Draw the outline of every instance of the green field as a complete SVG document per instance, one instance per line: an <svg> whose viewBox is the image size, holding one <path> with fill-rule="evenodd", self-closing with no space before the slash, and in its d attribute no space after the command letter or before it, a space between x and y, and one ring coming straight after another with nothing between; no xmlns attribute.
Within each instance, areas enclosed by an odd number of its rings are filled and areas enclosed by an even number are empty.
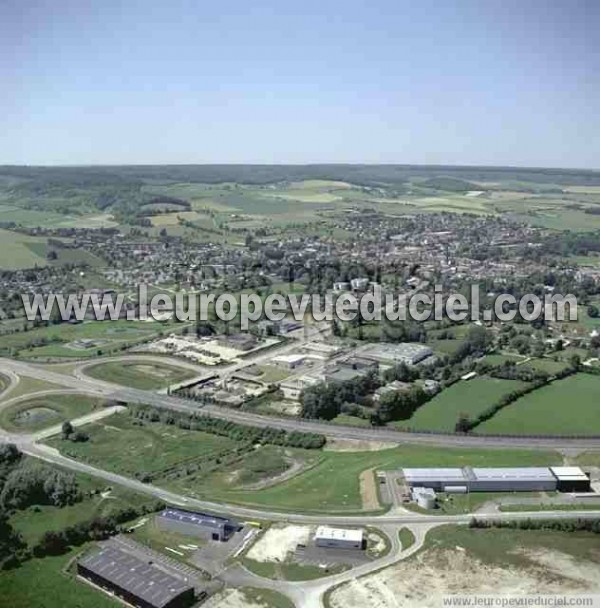
<svg viewBox="0 0 600 608"><path fill-rule="evenodd" d="M402 547L402 550L406 550L412 546L416 541L416 539L412 531L406 527L402 527L398 533L400 542Z"/></svg>
<svg viewBox="0 0 600 608"><path fill-rule="evenodd" d="M65 387L60 385L51 383L26 376L21 375L17 384L13 386L9 393L5 395L0 394L0 402L9 400L29 394L41 391L56 390L66 389Z"/></svg>
<svg viewBox="0 0 600 608"><path fill-rule="evenodd" d="M394 470L402 467L455 466L496 466L543 465L562 462L557 453L521 450L485 450L423 447L419 446L403 446L397 448L373 452L322 452L319 462L307 471L280 484L263 490L252 492L238 492L232 491L222 494L228 501L287 510L327 512L354 512L362 509L359 480L360 473L370 468Z"/></svg>
<svg viewBox="0 0 600 608"><path fill-rule="evenodd" d="M193 371L178 366L140 360L141 361L124 361L100 363L86 368L85 373L93 378L139 389L151 390L163 388L190 378L195 375Z"/></svg>
<svg viewBox="0 0 600 608"><path fill-rule="evenodd" d="M430 401L421 406L409 420L395 422L391 426L398 428L408 428L416 430L449 431L454 431L455 425L460 415L464 414L473 419L494 404L505 394L513 390L524 387L525 383L518 381L497 379L485 376L480 376L467 381L460 380L437 395Z"/></svg>
<svg viewBox="0 0 600 608"><path fill-rule="evenodd" d="M527 435L600 435L600 376L580 373L554 382L522 397L504 408L493 417L476 428L477 433Z"/></svg>
<svg viewBox="0 0 600 608"><path fill-rule="evenodd" d="M93 266L103 263L100 259L88 252L77 249L57 248L52 248L48 246L47 238L31 236L8 230L0 229L0 240L3 246L3 253L0 263L0 269L14 270L28 268L75 263L86 264ZM39 225L45 225L46 214L42 212L29 212L44 220ZM50 262L47 257L50 250L55 251L58 257ZM3 221L11 221L4 214L0 205Z"/></svg>
<svg viewBox="0 0 600 608"><path fill-rule="evenodd" d="M405 466L503 466L556 464L561 462L560 456L552 452L517 450L479 450L407 446L375 452L335 452L281 448L276 446L265 446L230 460L222 457L223 452L242 445L230 439L195 431L188 431L160 423L148 423L138 427L127 414L117 414L99 423L87 425L84 430L91 436L87 443L74 443L57 438L48 441L66 455L126 475L153 474L155 484L189 496L284 510L305 511L353 512L362 510L359 476L365 469L396 469ZM296 464L296 474L279 481L277 477L288 470L292 463ZM205 459L198 469L188 471L187 465ZM269 481L267 486L254 490L251 485ZM171 474L176 466L178 474Z"/></svg>
<svg viewBox="0 0 600 608"><path fill-rule="evenodd" d="M0 354L16 355L26 358L86 358L98 355L98 352L105 353L118 350L137 343L149 340L162 332L169 331L173 327L167 323L120 320L116 321L89 321L78 324L63 324L41 327L24 332L0 335ZM81 340L92 340L92 343L75 343Z"/></svg>
<svg viewBox="0 0 600 608"><path fill-rule="evenodd" d="M77 580L73 574L65 574L64 570L75 557L80 554L85 547L80 547L58 557L50 556L40 559L33 559L26 562L17 568L2 572L0 576L0 606L14 608L119 608L122 604L88 585Z"/></svg>
<svg viewBox="0 0 600 608"><path fill-rule="evenodd" d="M68 456L95 465L131 476L138 474L157 474L175 465L196 459L217 456L221 453L236 446L236 442L228 438L196 431L186 431L175 426L156 423L149 423L139 427L139 421L124 413L114 415L101 422L86 425L85 430L89 435L89 441L82 443L75 443L56 438L47 442Z"/></svg>
<svg viewBox="0 0 600 608"><path fill-rule="evenodd" d="M41 397L36 397L10 405L0 410L0 427L9 431L18 432L32 432L61 423L66 420L77 418L89 413L93 410L102 407L104 401L101 399L84 395L66 394L51 394Z"/></svg>

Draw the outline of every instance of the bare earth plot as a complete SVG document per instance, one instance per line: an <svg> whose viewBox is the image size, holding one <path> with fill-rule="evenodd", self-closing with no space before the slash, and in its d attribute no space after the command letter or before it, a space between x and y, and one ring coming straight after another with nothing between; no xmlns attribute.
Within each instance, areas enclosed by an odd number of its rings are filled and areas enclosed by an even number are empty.
<svg viewBox="0 0 600 608"><path fill-rule="evenodd" d="M505 530L475 530L445 527L431 532L425 549L414 556L376 574L357 579L340 587L331 594L329 604L331 608L361 608L368 606L375 608L436 608L443 605L443 597L451 595L496 595L553 594L559 595L600 593L600 557L597 538L595 534Z"/></svg>

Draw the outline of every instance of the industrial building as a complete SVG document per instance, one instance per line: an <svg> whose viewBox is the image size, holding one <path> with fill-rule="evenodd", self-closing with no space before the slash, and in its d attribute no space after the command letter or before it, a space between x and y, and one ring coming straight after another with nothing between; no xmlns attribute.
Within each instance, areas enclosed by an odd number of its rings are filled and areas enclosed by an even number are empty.
<svg viewBox="0 0 600 608"><path fill-rule="evenodd" d="M557 480L557 490L563 492L589 492L591 489L590 478L581 468L574 466L560 466L558 467L551 467L551 471Z"/></svg>
<svg viewBox="0 0 600 608"><path fill-rule="evenodd" d="M348 549L365 549L365 544L363 530L349 529L332 528L324 526L319 526L316 531L314 539L316 546L321 547Z"/></svg>
<svg viewBox="0 0 600 608"><path fill-rule="evenodd" d="M132 605L141 608L186 608L192 605L196 599L194 588L188 584L156 566L117 548L106 546L83 557L77 564L77 571L79 575Z"/></svg>
<svg viewBox="0 0 600 608"><path fill-rule="evenodd" d="M226 541L241 527L238 523L226 518L211 515L172 508L168 508L156 515L156 521L159 528L165 530L185 535L199 537L217 541Z"/></svg>
<svg viewBox="0 0 600 608"><path fill-rule="evenodd" d="M396 344L390 343L388 344L379 344L361 353L363 357L366 357L378 361L386 361L398 364L403 363L410 365L415 365L431 356L433 352L429 347L416 343L400 343Z"/></svg>
<svg viewBox="0 0 600 608"><path fill-rule="evenodd" d="M590 478L578 467L527 467L495 468L465 467L463 468L407 468L403 470L404 478L411 489L421 487L444 492L489 492L546 491L590 491Z"/></svg>

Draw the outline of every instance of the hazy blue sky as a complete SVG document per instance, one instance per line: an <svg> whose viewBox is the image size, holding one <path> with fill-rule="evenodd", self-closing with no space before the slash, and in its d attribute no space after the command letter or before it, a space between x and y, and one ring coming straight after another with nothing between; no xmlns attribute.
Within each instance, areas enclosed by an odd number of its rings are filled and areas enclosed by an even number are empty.
<svg viewBox="0 0 600 608"><path fill-rule="evenodd" d="M596 0L413 0L316 0L220 0L216 2L177 0L0 0L0 163L33 164L206 163L218 162L261 163L355 162L526 165L600 168L600 2Z"/></svg>

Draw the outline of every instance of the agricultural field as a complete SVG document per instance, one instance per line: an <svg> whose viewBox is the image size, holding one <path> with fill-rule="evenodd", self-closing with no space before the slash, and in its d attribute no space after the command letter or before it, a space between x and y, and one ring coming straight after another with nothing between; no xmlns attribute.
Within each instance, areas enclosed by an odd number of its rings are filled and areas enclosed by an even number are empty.
<svg viewBox="0 0 600 608"><path fill-rule="evenodd" d="M3 253L0 263L0 269L13 270L51 265L60 265L78 262L94 266L104 263L99 258L87 252L76 249L59 248L49 247L47 238L31 236L0 228L0 240L3 246ZM47 255L51 250L56 252L57 256L55 260L48 260ZM3 215L2 220L6 221Z"/></svg>
<svg viewBox="0 0 600 608"><path fill-rule="evenodd" d="M75 443L57 438L49 440L48 444L70 457L84 462L131 476L160 475L177 465L199 460L216 458L222 453L235 447L240 444L228 438L201 432L183 430L174 425L165 425L157 423L143 423L125 413L110 416L103 421L86 425L83 430L90 436L87 442Z"/></svg>
<svg viewBox="0 0 600 608"><path fill-rule="evenodd" d="M50 394L21 401L0 409L0 427L13 432L32 432L70 420L80 417L96 409L103 407L104 403L102 399L94 397L65 393L67 394Z"/></svg>
<svg viewBox="0 0 600 608"><path fill-rule="evenodd" d="M149 340L172 327L171 323L118 320L109 322L97 321L88 321L77 324L58 324L0 336L0 354L39 359L87 358L126 348L131 345Z"/></svg>
<svg viewBox="0 0 600 608"><path fill-rule="evenodd" d="M595 594L600 592L600 561L597 535L589 532L569 532L498 529L471 529L466 527L442 526L429 532L423 549L409 558L383 570L343 585L326 595L329 608L361 608L366 605L378 608L390 608L437 605L453 594L460 594L488 596L564 595Z"/></svg>
<svg viewBox="0 0 600 608"><path fill-rule="evenodd" d="M193 371L185 368L156 362L138 361L132 360L131 362L127 361L109 362L101 363L85 368L85 374L97 379L139 389L152 390L164 388L172 384L180 382L195 376Z"/></svg>
<svg viewBox="0 0 600 608"><path fill-rule="evenodd" d="M600 392L600 376L590 374L580 373L554 382L522 397L501 410L492 418L476 428L476 432L484 434L545 435L600 435L600 408L598 396Z"/></svg>
<svg viewBox="0 0 600 608"><path fill-rule="evenodd" d="M390 425L396 428L409 428L415 430L426 430L448 432L454 431L455 425L460 416L464 414L472 419L493 405L504 395L512 391L527 386L523 382L512 380L503 380L484 376L480 376L467 381L460 380L437 395L431 400L420 407L409 420L395 422Z"/></svg>

